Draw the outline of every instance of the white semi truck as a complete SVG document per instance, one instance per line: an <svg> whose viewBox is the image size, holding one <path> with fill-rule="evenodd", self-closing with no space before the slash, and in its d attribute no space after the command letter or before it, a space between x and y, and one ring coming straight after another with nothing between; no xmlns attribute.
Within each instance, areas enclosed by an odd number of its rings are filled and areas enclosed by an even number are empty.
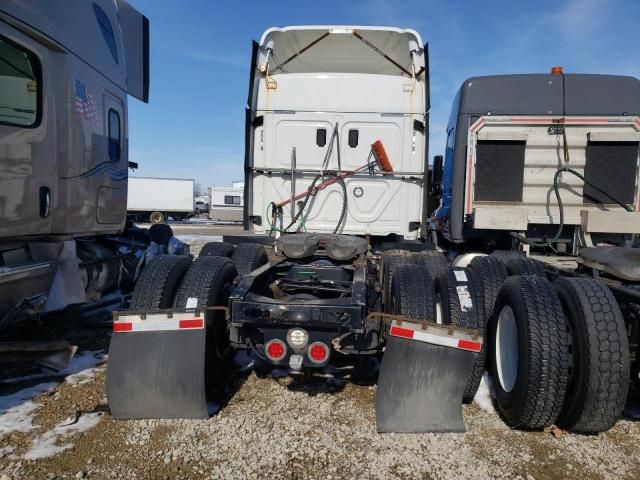
<svg viewBox="0 0 640 480"><path fill-rule="evenodd" d="M129 162L127 104L129 95L146 102L149 88L149 24L147 19L123 0L70 0L63 3L32 0L2 0L0 7L0 332L40 314L82 302L118 287L135 269L135 252L150 243L147 232L125 229Z"/></svg>
<svg viewBox="0 0 640 480"><path fill-rule="evenodd" d="M444 256L419 240L426 224L424 203L429 95L427 49L417 31L388 27L304 26L268 29L253 47L246 128L245 223L256 235L241 243L213 242L206 244L194 262L167 256L155 258L143 272L133 292L131 311L116 313L107 374L107 392L111 412L116 418L207 417L207 392L223 379L229 353L236 349L253 352L268 365L316 373L353 358L384 355L378 383L377 414L378 431L464 431L461 403L472 399L483 372L474 367L482 356L483 301L477 279L471 271L452 273L440 282L447 287L441 295L458 315L451 325L436 324L432 271L448 267ZM395 268L411 247L422 263ZM268 256L261 242L272 240ZM384 253L385 243L397 248Z"/></svg>
<svg viewBox="0 0 640 480"><path fill-rule="evenodd" d="M127 216L135 221L148 222L155 224L163 223L170 218L176 220L184 220L194 215L194 204L195 181L191 179L140 177L128 177Z"/></svg>

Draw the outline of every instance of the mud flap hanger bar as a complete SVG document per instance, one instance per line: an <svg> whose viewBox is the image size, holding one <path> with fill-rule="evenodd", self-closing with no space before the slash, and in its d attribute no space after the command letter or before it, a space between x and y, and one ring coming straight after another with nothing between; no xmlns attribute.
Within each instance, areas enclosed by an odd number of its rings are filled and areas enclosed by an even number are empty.
<svg viewBox="0 0 640 480"><path fill-rule="evenodd" d="M421 342L475 352L479 352L482 348L483 340L479 330L447 325L443 325L427 321L412 320L402 315L395 315L379 312L371 312L366 319L375 318L386 318L392 321L389 331L390 335L395 337L404 338Z"/></svg>
<svg viewBox="0 0 640 480"><path fill-rule="evenodd" d="M202 329L206 327L206 322L203 316L206 311L219 311L224 312L225 318L225 322L229 317L229 311L227 307L221 306L211 306L211 307L192 309L166 309L149 312L145 311L137 311L113 312L113 332L147 331L173 330L190 329Z"/></svg>
<svg viewBox="0 0 640 480"><path fill-rule="evenodd" d="M361 41L366 45L399 69L404 74L411 78L413 77L412 73L388 55L362 36L355 30L351 32L354 37ZM283 70L284 66L311 48L333 33L329 30L317 38L300 50L270 70L272 73L279 70ZM424 67L422 67L415 76L419 76L424 71Z"/></svg>

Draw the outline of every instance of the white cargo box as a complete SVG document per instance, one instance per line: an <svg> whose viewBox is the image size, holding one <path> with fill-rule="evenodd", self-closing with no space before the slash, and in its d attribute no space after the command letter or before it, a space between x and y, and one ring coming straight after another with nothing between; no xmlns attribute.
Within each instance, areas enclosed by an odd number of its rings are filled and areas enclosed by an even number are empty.
<svg viewBox="0 0 640 480"><path fill-rule="evenodd" d="M194 179L159 178L143 177L129 177L128 184L127 211L189 212L193 212L194 206Z"/></svg>

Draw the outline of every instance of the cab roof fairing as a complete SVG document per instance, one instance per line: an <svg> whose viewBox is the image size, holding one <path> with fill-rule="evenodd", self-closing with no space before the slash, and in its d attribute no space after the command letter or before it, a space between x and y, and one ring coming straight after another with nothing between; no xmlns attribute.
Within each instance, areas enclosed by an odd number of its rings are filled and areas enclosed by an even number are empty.
<svg viewBox="0 0 640 480"><path fill-rule="evenodd" d="M460 87L452 111L452 116L468 114L475 115L598 115L612 116L619 115L640 115L640 80L630 76L602 74L586 74L568 73L564 74L564 84L561 74L510 74L473 77L465 80Z"/></svg>
<svg viewBox="0 0 640 480"><path fill-rule="evenodd" d="M390 27L336 26L292 26L280 28L270 28L264 32L259 43L259 50L255 68L264 73L268 71L271 76L281 73L307 73L328 72L377 74L390 75L406 75L425 68L424 46L420 36L415 30ZM385 58L384 53L390 58Z"/></svg>

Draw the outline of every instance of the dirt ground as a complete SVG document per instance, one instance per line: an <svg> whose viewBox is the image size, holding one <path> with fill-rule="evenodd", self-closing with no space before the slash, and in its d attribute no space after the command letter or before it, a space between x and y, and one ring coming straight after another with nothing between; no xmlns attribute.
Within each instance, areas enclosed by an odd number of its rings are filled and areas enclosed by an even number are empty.
<svg viewBox="0 0 640 480"><path fill-rule="evenodd" d="M70 376L47 376L29 367L4 372L0 384L0 413L3 398L38 384L52 383L33 399L33 408L24 400L0 416L0 480L15 479L90 478L101 479L212 478L337 479L438 478L603 479L640 479L640 422L630 417L640 409L640 396L634 391L628 406L629 415L608 432L589 436L555 432L522 432L509 429L491 407L487 397L464 408L466 434L377 434L375 428L375 384L282 376L280 371L268 372L251 368L248 358L240 358L241 366L230 369L216 402L223 407L207 420L156 420L116 421L109 415L104 383L109 329L92 326L58 331L80 347L80 358L90 359L89 368ZM184 235L197 251L205 241L196 236L214 236L229 231L216 225L173 229L177 235ZM17 416L12 424L6 414Z"/></svg>

